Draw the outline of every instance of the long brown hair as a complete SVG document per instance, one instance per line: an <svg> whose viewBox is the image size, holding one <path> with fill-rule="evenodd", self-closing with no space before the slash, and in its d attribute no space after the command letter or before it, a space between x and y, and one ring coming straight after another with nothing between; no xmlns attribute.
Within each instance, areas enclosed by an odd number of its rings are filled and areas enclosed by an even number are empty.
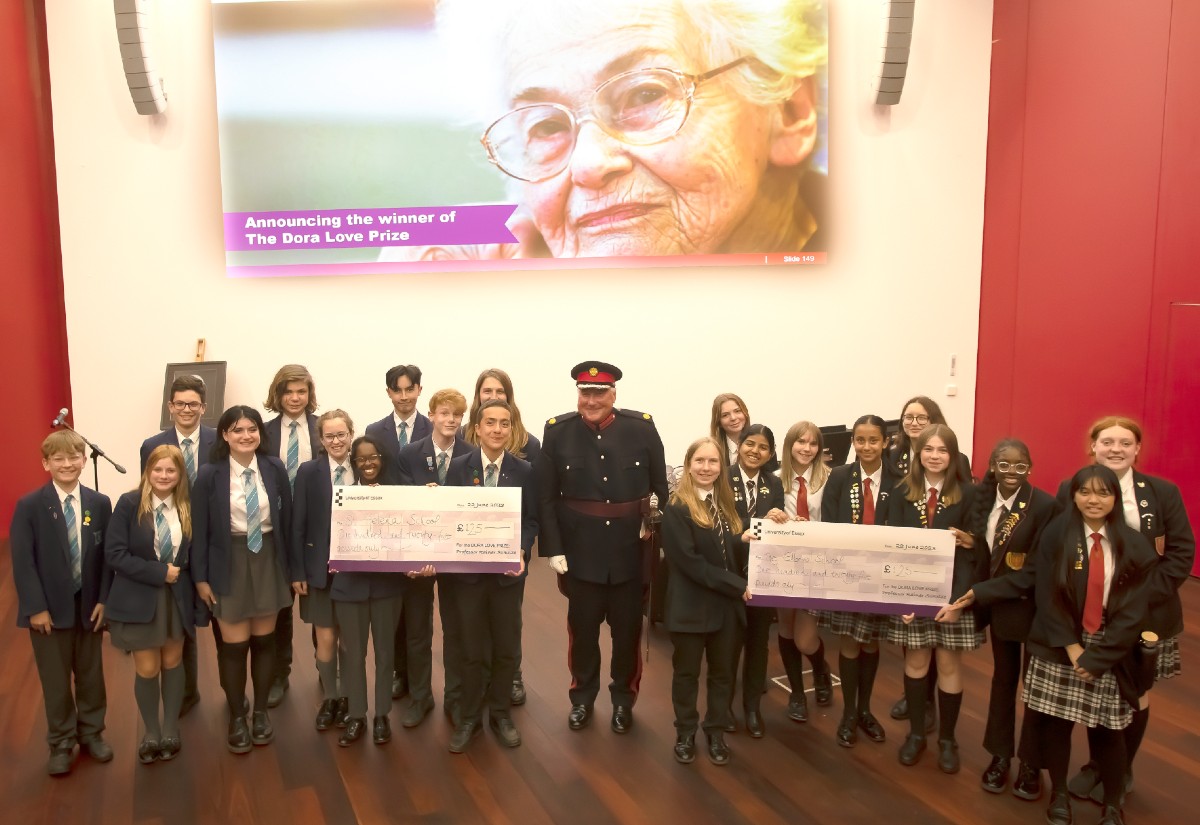
<svg viewBox="0 0 1200 825"><path fill-rule="evenodd" d="M270 412L283 413L282 396L290 382L304 382L308 390L308 402L306 408L306 413L313 413L318 407L315 385L312 375L305 366L297 364L290 364L280 367L275 375L269 388L267 397L263 405Z"/></svg>
<svg viewBox="0 0 1200 825"><path fill-rule="evenodd" d="M160 445L152 450L147 459L140 480L140 497L137 515L138 522L145 522L151 519L154 510L153 501L154 492L150 482L150 474L155 465L163 459L171 459L178 472L178 480L172 493L175 507L178 513L183 536L190 537L192 530L189 485L184 458L180 449L173 445Z"/></svg>
<svg viewBox="0 0 1200 825"><path fill-rule="evenodd" d="M708 528L713 527L713 520L707 506L695 487L689 470L691 461L698 449L706 445L715 448L719 457L723 451L721 445L712 437L704 437L693 442L686 451L683 467L683 472L679 485L671 497L670 502L683 505L688 509L689 515L697 525ZM734 502L732 489L729 483L727 467L722 462L720 476L714 483L713 496L719 510L733 534L740 534L743 527Z"/></svg>
<svg viewBox="0 0 1200 825"><path fill-rule="evenodd" d="M477 379L467 424L464 428L463 438L474 446L478 446L478 437L475 430L482 404L480 394L483 382L490 377L501 383L512 418L510 438L504 449L519 458L525 459L525 448L528 444L529 434L522 421L519 409L515 403L513 385L510 377L504 370L497 368L489 368L482 371Z"/></svg>
<svg viewBox="0 0 1200 825"><path fill-rule="evenodd" d="M719 444L724 444L727 437L720 424L721 408L725 402L732 401L737 404L744 416L745 420L743 427L751 423L751 419L746 404L739 396L733 393L721 393L715 397L713 401L710 422L710 436ZM725 451L722 447L722 455L725 455Z"/></svg>
<svg viewBox="0 0 1200 825"><path fill-rule="evenodd" d="M810 435L817 443L818 451L813 460L811 478L807 488L814 493L823 486L829 475L829 467L825 464L823 434L818 426L809 421L801 421L792 425L787 432L783 444L781 478L785 486L785 493L793 475L801 475L793 466L792 449L796 441L804 435Z"/></svg>
<svg viewBox="0 0 1200 825"><path fill-rule="evenodd" d="M925 445L934 437L941 439L947 448L949 455L949 460L942 486L941 501L947 505L957 503L962 497L961 487L963 480L959 478L959 449L956 435L950 427L944 424L929 424L914 442L915 456L903 483L907 500L916 502L924 500L926 493L924 481L925 469L920 460L921 453Z"/></svg>

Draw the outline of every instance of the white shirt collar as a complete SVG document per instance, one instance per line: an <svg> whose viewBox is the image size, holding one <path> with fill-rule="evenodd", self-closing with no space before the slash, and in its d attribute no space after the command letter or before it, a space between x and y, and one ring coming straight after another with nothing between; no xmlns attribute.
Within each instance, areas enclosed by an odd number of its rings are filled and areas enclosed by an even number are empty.
<svg viewBox="0 0 1200 825"><path fill-rule="evenodd" d="M184 440L190 438L193 446L197 449L199 448L200 440L200 427L199 424L191 434L184 434L176 427L175 429L177 442L182 450Z"/></svg>
<svg viewBox="0 0 1200 825"><path fill-rule="evenodd" d="M165 505L167 512L173 511L175 507L173 494L168 495L166 499L160 499L156 494L152 494L151 510L156 510L160 504Z"/></svg>
<svg viewBox="0 0 1200 825"><path fill-rule="evenodd" d="M940 481L934 484L929 482L927 478L923 477L925 493L928 493L928 491L931 487L937 490L938 494L940 495L942 491L944 482L944 478Z"/></svg>
<svg viewBox="0 0 1200 825"><path fill-rule="evenodd" d="M407 433L411 441L417 415L416 408L408 418L401 418L397 412L393 411L393 429L398 430L401 423L407 423Z"/></svg>
<svg viewBox="0 0 1200 825"><path fill-rule="evenodd" d="M506 453L502 450L498 458L493 462L491 462L486 454L481 449L480 453L482 466L486 475L486 469L490 463L495 463L497 470L497 479L499 476L503 461Z"/></svg>
<svg viewBox="0 0 1200 825"><path fill-rule="evenodd" d="M1001 506L1006 507L1011 511L1016 498L1020 491L1020 489L1013 493L1013 495L1006 499L1002 497L999 491L999 487L997 490L993 509L999 509Z"/></svg>
<svg viewBox="0 0 1200 825"><path fill-rule="evenodd" d="M69 495L73 496L74 501L81 501L81 486L78 482L72 491L65 491L56 481L52 481L53 485L55 489L61 504L65 503L65 499Z"/></svg>
<svg viewBox="0 0 1200 825"><path fill-rule="evenodd" d="M345 461L340 463L335 461L327 454L326 455L331 475L336 472L337 467L342 467L352 478L352 470L349 453L348 453Z"/></svg>
<svg viewBox="0 0 1200 825"><path fill-rule="evenodd" d="M257 454L252 456L250 464L244 468L237 460L230 456L229 461L231 478L240 480L245 469L249 469L253 471L257 479L260 475L257 459Z"/></svg>

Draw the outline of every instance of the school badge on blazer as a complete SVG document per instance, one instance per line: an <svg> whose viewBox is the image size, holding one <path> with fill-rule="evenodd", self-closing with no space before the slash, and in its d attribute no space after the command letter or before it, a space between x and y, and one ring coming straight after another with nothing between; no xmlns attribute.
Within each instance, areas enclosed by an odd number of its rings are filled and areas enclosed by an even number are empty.
<svg viewBox="0 0 1200 825"><path fill-rule="evenodd" d="M1026 553L1022 552L1010 552L1006 553L1005 560L1006 565L1011 569L1015 571L1021 570L1025 563Z"/></svg>

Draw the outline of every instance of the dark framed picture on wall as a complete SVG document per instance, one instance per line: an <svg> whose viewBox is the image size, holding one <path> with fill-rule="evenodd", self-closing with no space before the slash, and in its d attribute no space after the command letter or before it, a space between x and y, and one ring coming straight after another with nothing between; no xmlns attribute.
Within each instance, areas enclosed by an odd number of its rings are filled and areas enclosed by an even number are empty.
<svg viewBox="0 0 1200 825"><path fill-rule="evenodd" d="M171 363L166 365L163 393L163 403L161 407L160 430L165 430L173 424L167 410L172 382L180 375L194 375L199 377L205 382L205 412L201 420L202 425L215 426L224 408L224 397L227 363L223 361Z"/></svg>

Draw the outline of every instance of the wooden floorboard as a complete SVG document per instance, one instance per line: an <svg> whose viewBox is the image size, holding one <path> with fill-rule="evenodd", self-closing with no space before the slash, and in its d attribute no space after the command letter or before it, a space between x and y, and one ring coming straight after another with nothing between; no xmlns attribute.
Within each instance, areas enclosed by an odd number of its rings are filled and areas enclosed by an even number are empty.
<svg viewBox="0 0 1200 825"><path fill-rule="evenodd" d="M274 744L238 758L225 751L225 708L217 680L211 633L201 632L201 705L182 721L183 749L176 761L144 767L136 763L139 722L133 698L132 659L105 644L105 668L108 690L108 739L117 753L114 762L101 766L80 755L69 778L51 779L45 774L45 721L27 632L15 628L16 603L6 545L0 549L0 785L7 821L26 823L279 823L287 825L326 823L571 823L575 825L697 823L788 825L839 823L987 823L993 825L1042 822L1044 805L983 793L978 778L988 760L982 741L991 658L986 648L966 657L966 694L959 729L963 769L957 776L942 776L931 753L915 768L902 768L895 757L907 725L887 719L887 710L901 690L900 656L885 648L873 708L888 730L888 743L844 750L833 742L841 696L831 708L816 708L808 725L796 725L782 716L788 694L773 684L764 701L768 735L757 742L741 734L728 738L735 757L728 768L713 767L701 755L691 767L674 763L670 695L670 642L660 627L652 630L634 731L622 737L608 730L609 703L602 692L593 726L579 733L568 730L564 603L546 566L535 564L526 595L524 643L528 703L513 714L524 743L513 751L502 749L486 731L463 757L447 753L450 728L440 710L441 676L435 666L434 689L440 705L421 727L405 731L393 711L393 741L378 748L366 737L349 750L336 747L336 732L316 733L311 723L319 697L308 632L297 617L296 664L287 700L272 715L277 734ZM1156 687L1150 729L1136 766L1136 786L1125 807L1129 823L1185 822L1192 817L1189 787L1200 781L1200 642L1193 631L1182 639L1185 675ZM1200 628L1200 588L1191 580L1183 589L1187 625ZM1076 823L1095 822L1099 808L1076 803ZM1077 729L1073 765L1081 763L1086 744ZM782 671L773 651L772 676Z"/></svg>

